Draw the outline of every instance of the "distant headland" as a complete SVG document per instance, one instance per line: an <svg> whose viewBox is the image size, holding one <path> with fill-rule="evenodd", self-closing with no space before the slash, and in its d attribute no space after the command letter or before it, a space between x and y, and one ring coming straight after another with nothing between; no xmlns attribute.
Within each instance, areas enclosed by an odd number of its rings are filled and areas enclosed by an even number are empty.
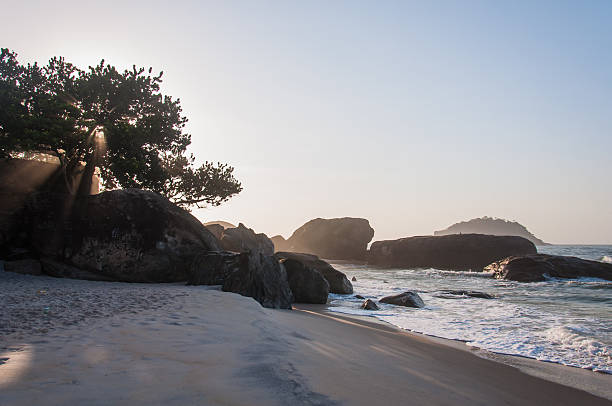
<svg viewBox="0 0 612 406"><path fill-rule="evenodd" d="M545 245L549 245L529 232L526 227L515 221L511 221L503 219L484 216L484 217L456 223L443 230L433 232L435 236L439 236L453 234L469 234L473 233L482 234L495 235L518 236L526 238L538 246Z"/></svg>

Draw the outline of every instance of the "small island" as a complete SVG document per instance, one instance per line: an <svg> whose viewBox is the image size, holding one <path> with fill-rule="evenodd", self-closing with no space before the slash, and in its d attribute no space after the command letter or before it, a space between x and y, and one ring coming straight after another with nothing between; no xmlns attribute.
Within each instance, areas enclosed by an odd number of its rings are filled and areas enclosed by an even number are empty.
<svg viewBox="0 0 612 406"><path fill-rule="evenodd" d="M519 236L527 239L537 246L549 245L528 231L526 227L515 221L511 221L499 218L494 218L485 216L482 217L456 223L443 230L435 231L434 236L440 236L454 234L483 234L503 236Z"/></svg>

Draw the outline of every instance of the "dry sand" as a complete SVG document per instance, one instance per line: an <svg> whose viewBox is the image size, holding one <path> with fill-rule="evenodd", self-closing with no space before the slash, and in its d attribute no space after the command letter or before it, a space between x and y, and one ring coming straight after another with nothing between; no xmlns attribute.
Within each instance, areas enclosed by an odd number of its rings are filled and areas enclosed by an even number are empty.
<svg viewBox="0 0 612 406"><path fill-rule="evenodd" d="M612 405L610 401L579 390L528 375L513 367L488 360L429 338L404 332L383 324L329 314L321 307L306 306L290 311L263 309L252 299L204 287L128 284L80 281L18 275L0 272L0 405L107 405L111 404L184 405L378 405L387 404L424 405ZM612 399L612 376L577 370L597 378L575 378L573 385L594 381L591 391Z"/></svg>

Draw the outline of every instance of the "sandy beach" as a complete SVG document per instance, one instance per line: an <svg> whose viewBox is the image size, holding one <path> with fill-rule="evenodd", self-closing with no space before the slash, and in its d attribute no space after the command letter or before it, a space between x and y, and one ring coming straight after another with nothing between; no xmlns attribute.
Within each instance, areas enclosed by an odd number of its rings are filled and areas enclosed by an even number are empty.
<svg viewBox="0 0 612 406"><path fill-rule="evenodd" d="M370 405L394 403L421 405L542 405L611 405L612 376L530 360L474 352L464 345L405 332L379 322L328 313L323 306L298 306L293 310L266 310L252 299L219 291L215 287L95 282L20 275L0 271L0 405L131 404L198 405Z"/></svg>

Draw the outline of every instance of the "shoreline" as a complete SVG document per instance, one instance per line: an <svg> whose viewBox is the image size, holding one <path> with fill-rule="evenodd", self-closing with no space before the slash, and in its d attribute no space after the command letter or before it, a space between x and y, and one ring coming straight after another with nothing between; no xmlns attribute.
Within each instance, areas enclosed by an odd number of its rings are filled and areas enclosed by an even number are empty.
<svg viewBox="0 0 612 406"><path fill-rule="evenodd" d="M466 341L455 339L449 339L403 329L383 320L378 319L374 316L358 315L331 311L329 304L322 305L310 304L294 304L294 308L357 322L379 324L388 328L411 336L420 337L458 350L467 352L481 358L499 363L519 369L523 373L552 382L588 392L612 401L612 374L571 366L549 361L544 361L520 355L498 353L477 347L468 345Z"/></svg>
<svg viewBox="0 0 612 406"><path fill-rule="evenodd" d="M0 405L122 404L217 405L366 405L390 403L471 405L485 404L537 405L545 403L567 404L612 405L611 401L585 391L529 375L512 366L482 358L465 348L454 348L431 337L403 331L379 321L374 322L317 311L313 305L296 305L294 310L273 310L263 308L253 299L203 286L113 283L26 276L0 272L0 283L2 306L17 306L27 315L45 303L34 301L14 303L13 299L23 297L52 298L50 313L39 312L27 320L36 326L39 318L47 318L48 331L22 330L4 336L0 350ZM72 320L75 313L88 309L90 316L64 325ZM48 292L36 297L36 291L44 287ZM65 311L53 313L53 305ZM601 391L610 400L612 394Z"/></svg>

